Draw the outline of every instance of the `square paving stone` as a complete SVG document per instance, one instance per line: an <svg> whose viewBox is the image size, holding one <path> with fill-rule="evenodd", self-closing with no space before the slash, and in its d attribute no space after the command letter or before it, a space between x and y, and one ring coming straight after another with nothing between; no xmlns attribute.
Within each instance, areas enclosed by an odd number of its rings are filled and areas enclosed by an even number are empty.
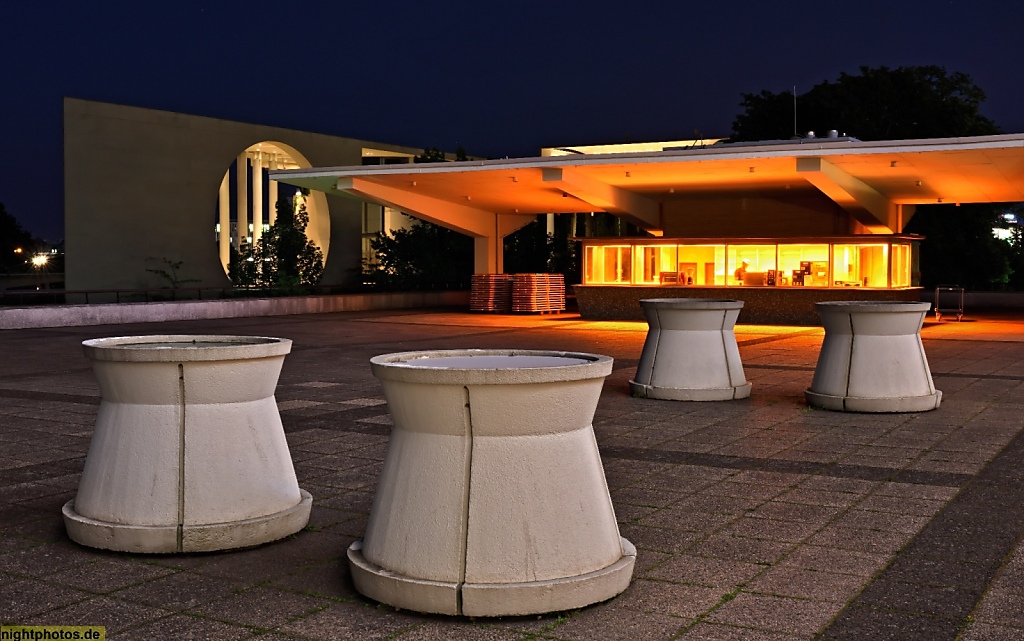
<svg viewBox="0 0 1024 641"><path fill-rule="evenodd" d="M243 583L218 577L205 576L183 571L172 575L155 579L137 586L130 587L114 593L113 597L174 611L195 610L211 602L231 595L247 586Z"/></svg>
<svg viewBox="0 0 1024 641"><path fill-rule="evenodd" d="M291 620L310 614L333 604L328 600L279 590L256 587L227 597L198 608L196 612L205 617L225 622L262 628L275 628Z"/></svg>
<svg viewBox="0 0 1024 641"><path fill-rule="evenodd" d="M742 593L717 609L708 617L708 621L785 632L790 634L810 636L826 625L843 606L836 603Z"/></svg>
<svg viewBox="0 0 1024 641"><path fill-rule="evenodd" d="M170 639L186 641L232 641L252 638L253 631L245 627L233 626L199 617L178 614L173 615L134 627L123 630L110 636L114 638L133 639Z"/></svg>
<svg viewBox="0 0 1024 641"><path fill-rule="evenodd" d="M749 517L742 517L717 532L721 535L730 535L788 543L794 543L803 541L817 532L820 526L813 523L809 523Z"/></svg>
<svg viewBox="0 0 1024 641"><path fill-rule="evenodd" d="M130 627L168 616L168 611L151 607L104 597L98 597L83 601L33 617L26 621L25 625L94 625L105 626L108 636Z"/></svg>
<svg viewBox="0 0 1024 641"><path fill-rule="evenodd" d="M85 600L93 596L87 593L29 579L4 583L2 595L3 606L0 610L0 624L18 624L40 614L80 601Z"/></svg>
<svg viewBox="0 0 1024 641"><path fill-rule="evenodd" d="M764 574L760 575L744 586L744 590L775 595L845 603L859 593L869 579L859 576L780 566L776 566L767 570Z"/></svg>
<svg viewBox="0 0 1024 641"><path fill-rule="evenodd" d="M692 555L761 564L769 564L777 561L793 548L793 544L760 539L747 538L728 535L713 535L689 548L687 553Z"/></svg>
<svg viewBox="0 0 1024 641"><path fill-rule="evenodd" d="M980 589L968 590L950 586L938 586L892 581L884 577L870 583L859 596L857 601L858 605L875 607L884 609L958 619L962 619L971 613L981 594Z"/></svg>
<svg viewBox="0 0 1024 641"><path fill-rule="evenodd" d="M75 566L84 564L97 559L99 554L83 547L76 546L68 542L58 542L38 545L30 548L17 550L0 556L0 570L15 574L37 577L41 577L57 573Z"/></svg>
<svg viewBox="0 0 1024 641"><path fill-rule="evenodd" d="M627 590L607 603L606 607L629 611L654 612L684 618L696 618L704 614L717 604L725 593L722 588L715 588L681 584L657 580L634 579Z"/></svg>
<svg viewBox="0 0 1024 641"><path fill-rule="evenodd" d="M357 596L351 577L347 558L345 559L309 566L275 580L270 584L276 587L314 596L335 599L348 599Z"/></svg>
<svg viewBox="0 0 1024 641"><path fill-rule="evenodd" d="M49 581L96 593L108 593L126 587L171 574L174 570L146 564L140 561L113 557L101 559L49 576Z"/></svg>
<svg viewBox="0 0 1024 641"><path fill-rule="evenodd" d="M633 612L627 615L621 610L611 608L591 607L574 614L565 622L544 633L561 640L590 641L597 639L604 641L634 641L638 639L653 641L670 641L684 628L693 623L690 619L675 617L657 613Z"/></svg>
<svg viewBox="0 0 1024 641"><path fill-rule="evenodd" d="M807 539L807 543L818 546L842 549L886 555L892 554L901 549L912 538L912 534L895 531L888 531L846 527L837 525L829 525Z"/></svg>
<svg viewBox="0 0 1024 641"><path fill-rule="evenodd" d="M796 641L805 639L806 637L792 635L785 633L737 627L733 626L701 622L691 628L678 639L685 641Z"/></svg>
<svg viewBox="0 0 1024 641"><path fill-rule="evenodd" d="M677 582L719 588L727 588L728 591L752 578L765 570L765 566L749 563L715 559L686 555L678 555L649 573L651 577Z"/></svg>
<svg viewBox="0 0 1024 641"><path fill-rule="evenodd" d="M803 568L823 572L833 572L866 577L870 577L887 562L888 557L883 555L805 545L801 547L781 561L779 565L783 566Z"/></svg>
<svg viewBox="0 0 1024 641"><path fill-rule="evenodd" d="M1019 641L1024 638L1024 628L1016 628L989 624L980 622L972 625L965 631L958 641Z"/></svg>
<svg viewBox="0 0 1024 641"><path fill-rule="evenodd" d="M357 603L339 603L321 611L288 623L280 627L279 631L307 638L329 641L354 641L399 638L398 633L408 630L427 621L425 617L404 611L398 612L385 606L376 607Z"/></svg>
<svg viewBox="0 0 1024 641"><path fill-rule="evenodd" d="M874 641L928 641L944 639L955 639L959 630L959 623L951 619L896 612L871 608L852 607L842 611L834 621L815 641L863 641L867 639Z"/></svg>

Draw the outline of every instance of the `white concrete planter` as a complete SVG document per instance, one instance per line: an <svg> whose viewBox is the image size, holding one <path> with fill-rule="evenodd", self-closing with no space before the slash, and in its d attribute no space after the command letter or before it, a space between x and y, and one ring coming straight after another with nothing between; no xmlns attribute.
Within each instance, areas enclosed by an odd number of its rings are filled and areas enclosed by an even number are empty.
<svg viewBox="0 0 1024 641"><path fill-rule="evenodd" d="M69 538L84 545L120 551L158 553L209 551L251 546L281 538L302 529L308 521L312 497L299 488L274 397L277 380L291 340L241 336L168 336L109 337L83 342L84 350L92 364L103 399L76 498L62 508Z"/></svg>
<svg viewBox="0 0 1024 641"><path fill-rule="evenodd" d="M689 401L716 401L748 398L752 385L746 381L733 329L744 301L729 300L674 298L640 300L649 328L636 374L629 386L635 396L659 399Z"/></svg>
<svg viewBox="0 0 1024 641"><path fill-rule="evenodd" d="M506 350L456 350L382 355L371 360L374 375L382 381L394 427L363 542L354 542L347 552L356 589L375 600L416 611L469 616L523 615L570 609L609 599L628 587L637 551L628 541L620 537L591 423L605 377L612 371L612 358L591 354Z"/></svg>
<svg viewBox="0 0 1024 641"><path fill-rule="evenodd" d="M811 386L804 394L809 405L831 410L858 412L916 412L936 409L940 405L941 393L935 389L920 336L924 317L931 305L926 302L892 302L843 301L815 303L826 332Z"/></svg>

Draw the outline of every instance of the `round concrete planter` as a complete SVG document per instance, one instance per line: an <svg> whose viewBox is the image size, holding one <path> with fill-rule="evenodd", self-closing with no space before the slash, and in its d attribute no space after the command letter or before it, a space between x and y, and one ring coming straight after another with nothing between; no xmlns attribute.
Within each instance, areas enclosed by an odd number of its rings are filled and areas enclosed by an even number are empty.
<svg viewBox="0 0 1024 641"><path fill-rule="evenodd" d="M308 521L312 498L299 488L274 397L277 380L291 340L241 336L185 336L171 335L106 338L82 343L98 380L102 401L77 496L62 508L69 538L84 545L119 551L155 553L210 551L251 546L278 539L302 529Z"/></svg>
<svg viewBox="0 0 1024 641"><path fill-rule="evenodd" d="M728 300L676 298L640 300L649 328L636 374L629 386L635 396L668 400L695 401L717 401L748 398L752 387L745 377L734 332L735 324L744 301Z"/></svg>
<svg viewBox="0 0 1024 641"><path fill-rule="evenodd" d="M816 304L825 330L825 335L811 386L804 394L809 405L829 410L859 412L916 412L936 409L940 405L941 393L935 389L920 336L924 317L931 304L926 302L890 302L845 301L841 302L820 302Z"/></svg>
<svg viewBox="0 0 1024 641"><path fill-rule="evenodd" d="M371 360L374 375L381 380L394 426L363 542L354 542L348 552L354 584L362 594L391 605L422 612L474 616L524 615L571 609L608 599L627 589L637 554L631 543L620 537L591 423L604 380L613 367L611 357L590 354L508 350L456 350L382 355Z"/></svg>

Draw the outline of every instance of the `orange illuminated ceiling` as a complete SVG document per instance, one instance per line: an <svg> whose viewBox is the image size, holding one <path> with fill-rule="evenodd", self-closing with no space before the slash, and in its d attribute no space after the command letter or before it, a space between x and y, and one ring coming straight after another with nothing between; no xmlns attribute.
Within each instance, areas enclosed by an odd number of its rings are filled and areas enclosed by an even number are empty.
<svg viewBox="0 0 1024 641"><path fill-rule="evenodd" d="M1024 202L1024 134L964 138L874 142L850 140L808 139L767 144L722 144L656 152L571 155L429 164L320 168L273 172L273 177L280 181L329 193L349 193L387 204L388 199L371 194L387 194L425 197L426 201L499 214L525 214L609 211L648 220L660 201L687 193L707 193L757 189L818 188L839 202L845 193L865 207L935 203Z"/></svg>

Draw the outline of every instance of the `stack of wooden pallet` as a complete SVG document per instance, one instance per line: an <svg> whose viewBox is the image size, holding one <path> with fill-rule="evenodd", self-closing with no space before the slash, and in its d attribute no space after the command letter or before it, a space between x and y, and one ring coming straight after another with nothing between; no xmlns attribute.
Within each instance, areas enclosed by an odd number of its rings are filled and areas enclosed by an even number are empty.
<svg viewBox="0 0 1024 641"><path fill-rule="evenodd" d="M512 276L507 274L474 274L471 280L470 311L508 312L512 310Z"/></svg>
<svg viewBox="0 0 1024 641"><path fill-rule="evenodd" d="M564 277L560 274L514 274L512 282L512 312L559 312L565 310L565 294Z"/></svg>

